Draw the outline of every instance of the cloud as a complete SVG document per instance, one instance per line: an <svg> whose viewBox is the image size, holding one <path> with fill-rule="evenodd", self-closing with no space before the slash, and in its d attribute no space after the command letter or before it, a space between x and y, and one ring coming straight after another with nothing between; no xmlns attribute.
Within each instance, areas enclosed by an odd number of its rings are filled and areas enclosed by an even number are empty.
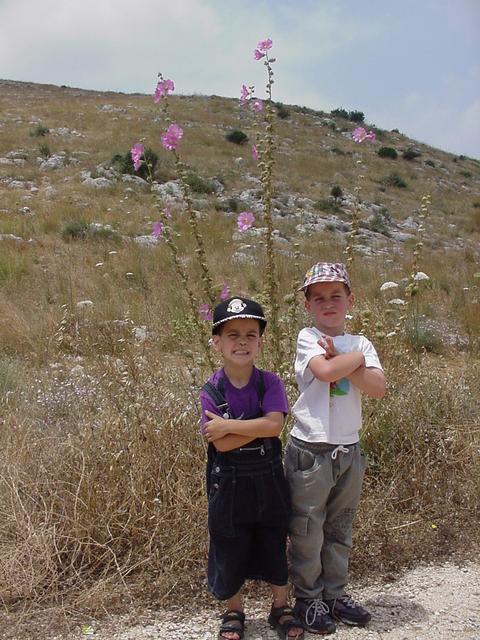
<svg viewBox="0 0 480 640"><path fill-rule="evenodd" d="M80 2L69 0L6 0L0 6L0 56L3 72L12 78L69 84L78 78L89 87L117 89L122 74L125 90L131 81L135 90L153 76L148 84L153 85L156 73L167 60L186 67L189 60L201 59L203 51L214 43L219 27L215 13L203 0L183 0L179 2L168 2L164 0L143 0L135 3L128 0L84 0Z"/></svg>
<svg viewBox="0 0 480 640"><path fill-rule="evenodd" d="M253 61L253 50L258 39L272 37L276 54L274 100L324 109L341 106L363 110L369 120L384 128L398 127L408 134L434 144L478 156L478 135L472 132L475 127L478 68L471 65L479 44L472 44L474 4L472 0L458 0L462 11L455 10L455 28L438 13L433 2L408 4L410 14L406 16L403 6L384 6L383 2L360 4L351 0L321 3L314 0L297 0L294 4L285 0L176 0L0 0L0 56L3 76L10 79L59 84L102 90L153 92L158 71L175 80L177 92L238 96L241 84L255 84L259 95L263 94L265 75L263 63ZM425 26L433 20L433 27L426 33ZM462 28L471 35L462 40ZM409 46L403 46L407 29ZM445 36L450 47L443 46Z"/></svg>

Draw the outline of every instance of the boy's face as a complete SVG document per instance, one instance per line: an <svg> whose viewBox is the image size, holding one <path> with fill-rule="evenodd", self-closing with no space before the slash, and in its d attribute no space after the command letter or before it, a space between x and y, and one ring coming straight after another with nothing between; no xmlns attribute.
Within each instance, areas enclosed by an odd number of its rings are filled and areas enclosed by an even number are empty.
<svg viewBox="0 0 480 640"><path fill-rule="evenodd" d="M227 321L222 328L220 334L213 335L213 344L215 349L222 354L224 360L224 364L237 367L244 367L252 365L262 346L263 340L260 334L260 325L258 320L246 318L240 318Z"/></svg>
<svg viewBox="0 0 480 640"><path fill-rule="evenodd" d="M347 292L345 285L341 282L322 282L313 284L308 287L308 298L305 299L305 307L312 316L315 322L315 326L321 331L330 336L334 336L342 334L344 329L345 316L354 303L354 298L353 294Z"/></svg>

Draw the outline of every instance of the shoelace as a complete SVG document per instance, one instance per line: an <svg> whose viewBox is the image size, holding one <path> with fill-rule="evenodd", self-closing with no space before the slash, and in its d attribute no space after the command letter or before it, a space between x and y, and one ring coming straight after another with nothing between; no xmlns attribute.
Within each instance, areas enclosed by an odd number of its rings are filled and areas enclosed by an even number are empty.
<svg viewBox="0 0 480 640"><path fill-rule="evenodd" d="M329 613L329 608L322 600L317 598L312 600L305 613L305 621L308 626L313 625L317 616L325 615Z"/></svg>
<svg viewBox="0 0 480 640"><path fill-rule="evenodd" d="M331 455L331 459L334 460L337 458L337 455L339 451L342 453L348 453L349 451L349 449L348 448L343 446L344 445L339 445L332 451Z"/></svg>
<svg viewBox="0 0 480 640"><path fill-rule="evenodd" d="M358 606L352 597L346 594L336 599L335 598L333 607L338 600L340 602L347 607L354 608Z"/></svg>

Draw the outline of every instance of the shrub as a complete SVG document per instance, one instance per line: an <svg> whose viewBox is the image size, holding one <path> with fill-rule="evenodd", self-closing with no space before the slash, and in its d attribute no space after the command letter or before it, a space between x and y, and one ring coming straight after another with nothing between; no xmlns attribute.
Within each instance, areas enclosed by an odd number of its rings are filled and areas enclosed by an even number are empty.
<svg viewBox="0 0 480 640"><path fill-rule="evenodd" d="M354 110L355 111L350 111L348 117L349 120L355 123L363 123L365 118L365 117L364 113L360 111Z"/></svg>
<svg viewBox="0 0 480 640"><path fill-rule="evenodd" d="M391 186L399 188L406 188L407 184L399 174L395 172L393 172L382 178L381 182L386 186Z"/></svg>
<svg viewBox="0 0 480 640"><path fill-rule="evenodd" d="M440 354L444 349L442 338L434 327L429 326L427 321L419 319L412 319L407 323L406 330L407 338L410 345L416 353L420 353L427 352Z"/></svg>
<svg viewBox="0 0 480 640"><path fill-rule="evenodd" d="M230 142L240 145L244 144L248 141L248 137L245 133L240 130L233 130L225 135L226 139Z"/></svg>
<svg viewBox="0 0 480 640"><path fill-rule="evenodd" d="M398 155L397 151L394 148L390 147L383 146L378 150L377 154L378 152L379 157L384 158L397 159Z"/></svg>
<svg viewBox="0 0 480 640"><path fill-rule="evenodd" d="M46 127L40 123L38 123L30 132L30 136L35 137L43 137L51 132L50 131L47 127Z"/></svg>
<svg viewBox="0 0 480 640"><path fill-rule="evenodd" d="M340 117L346 119L348 119L349 115L347 111L342 108L338 108L331 111L331 116L336 117Z"/></svg>
<svg viewBox="0 0 480 640"><path fill-rule="evenodd" d="M198 175L193 173L189 173L186 178L186 182L190 187L193 192L201 194L210 194L214 192L214 188L211 181L205 179Z"/></svg>
<svg viewBox="0 0 480 640"><path fill-rule="evenodd" d="M42 158L48 159L51 155L50 149L48 144L47 143L44 143L40 144L38 149L40 154Z"/></svg>
<svg viewBox="0 0 480 640"><path fill-rule="evenodd" d="M338 185L334 185L330 191L330 195L334 198L336 202L343 197L343 192L340 186Z"/></svg>
<svg viewBox="0 0 480 640"><path fill-rule="evenodd" d="M237 212L238 210L238 201L236 198L230 197L227 202L229 209L233 212Z"/></svg>
<svg viewBox="0 0 480 640"><path fill-rule="evenodd" d="M433 161L429 159L425 161L425 164L432 167L435 167L435 165L434 161Z"/></svg>
<svg viewBox="0 0 480 640"><path fill-rule="evenodd" d="M99 240L112 240L116 242L120 242L121 238L119 233L109 225L105 225L98 223L89 223L79 220L75 220L73 221L67 221L64 226L61 233L63 239L67 241L72 240L84 240L88 238L91 238Z"/></svg>
<svg viewBox="0 0 480 640"><path fill-rule="evenodd" d="M112 158L110 162L111 167L118 171L119 173L124 174L136 175L144 179L149 178L149 171L145 163L142 163L138 171L135 171L130 151L124 154L115 154ZM150 170L153 176L158 163L158 155L150 148L146 148L142 157L150 166Z"/></svg>
<svg viewBox="0 0 480 640"><path fill-rule="evenodd" d="M380 211L376 211L373 215L368 224L368 227L371 231L382 234L388 237L391 235L388 227L386 223L389 218L388 211L385 207L385 209Z"/></svg>
<svg viewBox="0 0 480 640"><path fill-rule="evenodd" d="M336 213L341 211L340 207L335 203L328 199L319 199L314 205L315 210L323 211L329 213Z"/></svg>
<svg viewBox="0 0 480 640"><path fill-rule="evenodd" d="M415 159L416 158L421 156L421 152L418 151L411 147L409 147L409 148L403 151L402 155L403 159L410 161Z"/></svg>
<svg viewBox="0 0 480 640"><path fill-rule="evenodd" d="M72 239L84 239L88 236L89 225L86 221L70 221L66 222L64 226L62 231L62 235L63 239L67 240Z"/></svg>
<svg viewBox="0 0 480 640"><path fill-rule="evenodd" d="M472 178L472 173L468 171L460 171L460 175L463 177L468 178L466 179Z"/></svg>
<svg viewBox="0 0 480 640"><path fill-rule="evenodd" d="M279 118L284 119L288 118L290 114L289 110L281 103L276 103L275 108L276 106L277 115Z"/></svg>

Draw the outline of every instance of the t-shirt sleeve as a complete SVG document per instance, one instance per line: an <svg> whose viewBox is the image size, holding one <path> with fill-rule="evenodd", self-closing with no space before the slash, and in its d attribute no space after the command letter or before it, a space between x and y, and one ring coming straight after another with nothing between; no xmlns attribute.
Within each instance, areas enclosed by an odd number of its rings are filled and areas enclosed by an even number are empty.
<svg viewBox="0 0 480 640"><path fill-rule="evenodd" d="M309 363L312 358L326 353L325 349L318 344L319 336L311 329L307 328L301 330L297 339L297 348L295 364L295 374L305 378L313 378L313 375L308 368Z"/></svg>
<svg viewBox="0 0 480 640"><path fill-rule="evenodd" d="M221 415L221 413L217 407L213 399L209 394L202 390L200 393L201 415L200 424L200 428L199 430L202 435L204 432L204 424L210 420L205 414L205 410L207 410L218 415Z"/></svg>
<svg viewBox="0 0 480 640"><path fill-rule="evenodd" d="M286 415L289 412L287 395L283 381L276 375L270 372L264 372L265 382L265 392L262 403L262 410L264 414L272 412L280 412Z"/></svg>
<svg viewBox="0 0 480 640"><path fill-rule="evenodd" d="M365 366L368 368L377 368L383 370L377 353L372 343L368 339L364 337L362 343L362 351L364 355L365 361Z"/></svg>

